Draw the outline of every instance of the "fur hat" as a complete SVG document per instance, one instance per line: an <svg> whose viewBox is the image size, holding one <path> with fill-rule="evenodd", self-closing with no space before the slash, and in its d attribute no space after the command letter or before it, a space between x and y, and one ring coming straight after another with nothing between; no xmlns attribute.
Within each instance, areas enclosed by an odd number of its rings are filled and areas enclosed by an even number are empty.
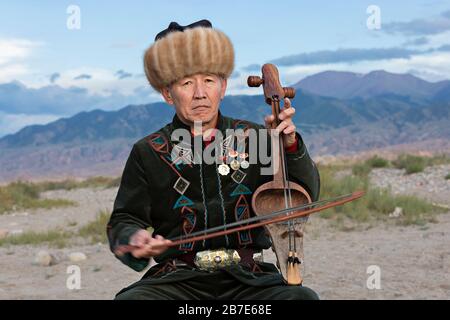
<svg viewBox="0 0 450 320"><path fill-rule="evenodd" d="M146 76L150 84L155 90L160 91L165 87L187 76L199 73L211 73L226 78L230 76L234 68L234 51L233 46L230 40L223 32L212 28L211 23L207 20L202 20L187 26L180 26L176 22L172 22L169 27L161 32L156 36L155 41L146 51L144 57L144 68Z"/></svg>

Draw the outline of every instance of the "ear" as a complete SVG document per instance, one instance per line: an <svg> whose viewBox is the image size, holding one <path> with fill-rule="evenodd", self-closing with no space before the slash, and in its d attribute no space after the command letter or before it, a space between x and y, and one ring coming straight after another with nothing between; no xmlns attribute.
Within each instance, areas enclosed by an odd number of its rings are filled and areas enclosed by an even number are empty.
<svg viewBox="0 0 450 320"><path fill-rule="evenodd" d="M224 98L227 86L227 79L225 78L221 78L221 84L222 82L221 91L221 101Z"/></svg>
<svg viewBox="0 0 450 320"><path fill-rule="evenodd" d="M161 93L164 99L168 104L173 105L174 103L174 102L171 95L170 91L168 87L164 87L161 91Z"/></svg>

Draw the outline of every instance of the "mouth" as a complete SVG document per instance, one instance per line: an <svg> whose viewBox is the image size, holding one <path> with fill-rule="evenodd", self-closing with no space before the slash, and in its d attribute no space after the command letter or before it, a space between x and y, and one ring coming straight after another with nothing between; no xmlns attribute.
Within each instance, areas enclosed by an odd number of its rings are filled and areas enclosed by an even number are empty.
<svg viewBox="0 0 450 320"><path fill-rule="evenodd" d="M200 106L196 106L192 108L192 110L201 109L211 108L209 106L205 105L198 105Z"/></svg>

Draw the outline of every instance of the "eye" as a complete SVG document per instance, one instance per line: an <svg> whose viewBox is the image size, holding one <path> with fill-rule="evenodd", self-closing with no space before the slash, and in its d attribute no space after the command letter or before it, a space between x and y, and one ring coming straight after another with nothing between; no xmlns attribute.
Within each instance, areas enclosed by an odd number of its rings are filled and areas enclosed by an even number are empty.
<svg viewBox="0 0 450 320"><path fill-rule="evenodd" d="M208 77L205 81L209 83L213 83L215 81L213 79L209 78Z"/></svg>
<svg viewBox="0 0 450 320"><path fill-rule="evenodd" d="M189 80L185 82L184 81L183 86L187 86L191 84L193 82Z"/></svg>

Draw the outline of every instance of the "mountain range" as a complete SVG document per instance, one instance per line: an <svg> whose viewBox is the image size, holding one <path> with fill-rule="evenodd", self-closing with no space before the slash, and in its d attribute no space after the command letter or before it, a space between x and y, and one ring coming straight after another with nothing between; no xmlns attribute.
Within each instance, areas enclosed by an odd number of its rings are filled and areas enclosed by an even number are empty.
<svg viewBox="0 0 450 320"><path fill-rule="evenodd" d="M374 71L367 74L360 74L348 72L327 71L307 77L293 85L296 90L296 97L291 101L296 110L294 120L313 156L345 154L365 151L373 149L417 144L421 148L434 145L444 149L432 151L449 152L450 124L450 81L428 82L409 74L394 74L384 71ZM60 119L46 125L33 125L0 139L0 180L7 180L40 176L57 176L67 174L77 176L97 174L119 174L133 142L155 131L172 120L174 109L162 102L143 105L129 105L117 111L96 110L78 113L72 117ZM221 111L224 115L263 123L263 116L272 112L261 96L228 96L222 101Z"/></svg>

